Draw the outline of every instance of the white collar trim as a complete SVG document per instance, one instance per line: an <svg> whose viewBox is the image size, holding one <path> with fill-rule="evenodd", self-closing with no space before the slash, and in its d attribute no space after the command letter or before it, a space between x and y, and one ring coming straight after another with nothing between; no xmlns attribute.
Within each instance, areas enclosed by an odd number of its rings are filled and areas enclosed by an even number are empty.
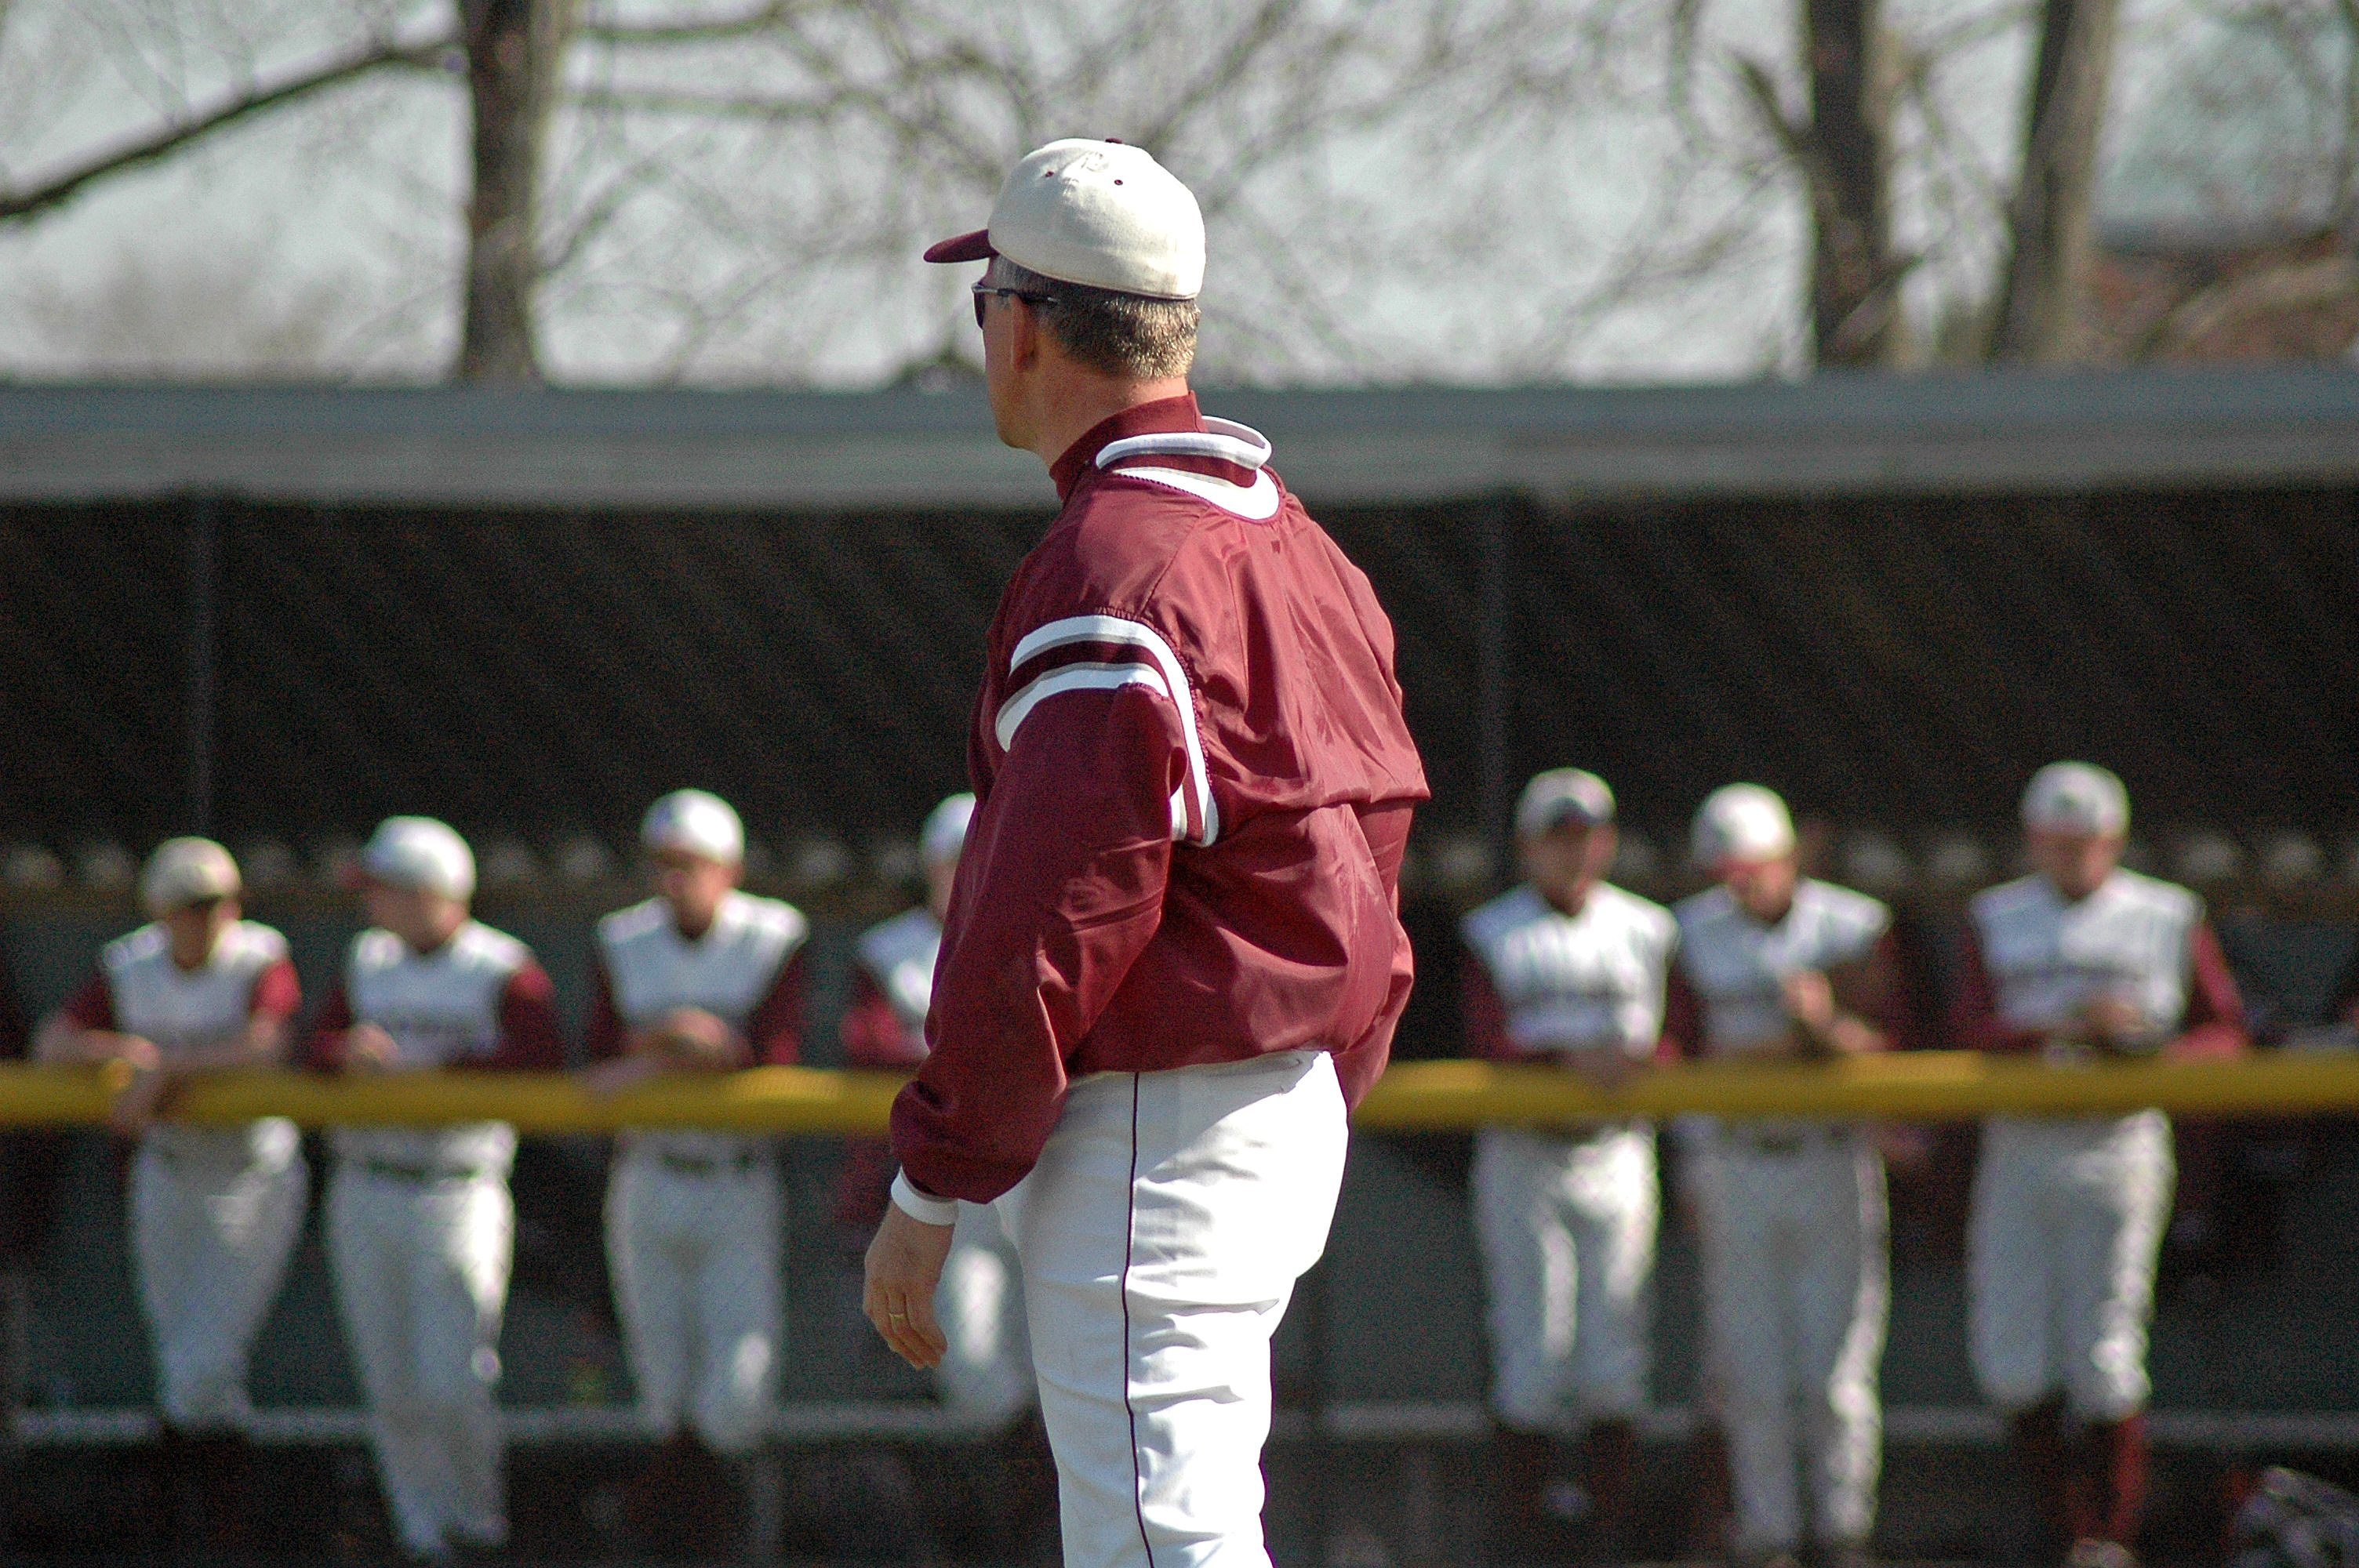
<svg viewBox="0 0 2359 1568"><path fill-rule="evenodd" d="M1204 431L1152 433L1110 442L1097 453L1094 462L1099 470L1136 456L1184 456L1211 458L1258 471L1268 460L1273 446L1260 432L1234 422L1206 416Z"/></svg>

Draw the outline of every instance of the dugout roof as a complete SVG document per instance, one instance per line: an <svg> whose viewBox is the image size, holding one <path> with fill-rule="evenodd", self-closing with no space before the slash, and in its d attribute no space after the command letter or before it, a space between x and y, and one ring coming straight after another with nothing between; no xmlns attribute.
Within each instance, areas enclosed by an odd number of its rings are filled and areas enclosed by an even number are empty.
<svg viewBox="0 0 2359 1568"><path fill-rule="evenodd" d="M1205 406L1270 434L1279 471L1307 499L1330 504L1423 503L1512 493L1550 509L1595 500L1969 493L2338 483L2359 480L2359 373L2343 365L2068 373L1992 372L1897 377L1825 373L1806 382L1646 389L1207 391ZM219 387L0 386L0 502L107 501L210 492L259 501L439 507L833 509L1033 508L1053 499L1038 462L995 441L977 385L871 393Z"/></svg>

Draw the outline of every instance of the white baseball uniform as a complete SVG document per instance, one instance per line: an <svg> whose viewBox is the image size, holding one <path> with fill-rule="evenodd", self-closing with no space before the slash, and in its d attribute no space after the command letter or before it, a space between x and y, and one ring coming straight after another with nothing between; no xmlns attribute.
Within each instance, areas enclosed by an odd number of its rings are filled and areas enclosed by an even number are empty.
<svg viewBox="0 0 2359 1568"><path fill-rule="evenodd" d="M1509 1425L1533 1432L1566 1432L1596 1416L1634 1417L1644 1408L1650 1356L1647 1312L1659 1212L1653 1129L1625 1121L1571 1131L1488 1126L1478 1134L1472 1185L1488 1287L1495 1412ZM1607 883L1593 886L1578 914L1567 915L1526 884L1469 914L1461 930L1480 967L1469 972L1468 1023L1475 1048L1506 1059L1605 1044L1638 1059L1651 1058L1661 1033L1667 970L1678 931L1668 910Z"/></svg>
<svg viewBox="0 0 2359 1568"><path fill-rule="evenodd" d="M516 1144L514 1127L495 1120L427 1129L335 1128L331 1138L339 1162L329 1195L327 1237L340 1309L370 1404L373 1444L397 1531L407 1550L435 1555L455 1542L498 1543L506 1538L500 1428L493 1394L501 1368L497 1345L512 1260L514 1214L507 1181ZM564 1058L547 978L522 942L471 920L440 948L421 955L386 930L364 930L351 946L342 983L313 1028L313 1052L325 1065L342 1065L343 1031L364 1022L382 1027L398 1046L398 1071L455 1066L561 1068Z"/></svg>
<svg viewBox="0 0 2359 1568"><path fill-rule="evenodd" d="M2145 1357L2155 1269L2171 1204L2174 1173L2170 1124L2159 1110L2087 1118L1995 1118L1986 1122L1973 1191L1969 1249L1969 1299L1974 1369L1987 1397L2005 1410L2019 1411L2060 1391L2082 1420L2115 1422L2144 1408L2148 1391ZM2130 1002L2152 1025L2149 1049L2179 1037L2174 1054L2233 1052L2244 1042L2235 991L2192 892L2119 870L2085 899L2068 903L2039 875L1989 889L1973 899L1959 1009L1962 1043L1985 1049L2034 1051L2071 1059L2079 1048L2049 1044L2051 1036L2071 1028L2081 1004L2101 997Z"/></svg>
<svg viewBox="0 0 2359 1568"><path fill-rule="evenodd" d="M1294 1051L1222 1065L1162 1072L1095 1074L1077 1080L1033 1171L993 1206L1016 1242L1027 1287L1043 1413L1058 1464L1064 1558L1069 1564L1175 1563L1195 1568L1257 1568L1264 1490L1258 1457L1269 1426L1268 1344L1298 1279L1322 1253L1341 1182L1348 1140L1343 1098L1330 1054Z"/></svg>
<svg viewBox="0 0 2359 1568"><path fill-rule="evenodd" d="M1863 1545L1872 1530L1882 1449L1878 1375L1888 1303L1886 1195L1881 1158L1852 1126L1799 1119L1724 1123L1708 1144L1697 1184L1709 1336L1725 1398L1737 1551L1756 1555L1796 1550L1803 1541L1803 1492L1810 1493L1814 1539L1834 1548ZM1889 924L1881 903L1850 891L1805 878L1785 919L1771 926L1749 917L1724 887L1711 889L1677 906L1680 940L1671 1031L1706 1054L1727 1054L1788 1033L1781 978L1805 969L1825 970L1869 957Z"/></svg>
<svg viewBox="0 0 2359 1568"><path fill-rule="evenodd" d="M692 1130L625 1131L607 1192L606 1243L642 1411L650 1435L659 1440L690 1424L714 1453L734 1457L752 1452L768 1429L782 1348L781 1192L774 1146L764 1138ZM747 1036L752 1061L788 1065L796 1059L800 1019L799 954L810 930L805 917L788 903L733 891L722 900L712 927L693 941L680 935L668 903L656 898L605 916L597 926L598 996L589 1033L592 1057L618 1052L621 1030L650 1027L675 1008L702 1009Z"/></svg>
<svg viewBox="0 0 2359 1568"><path fill-rule="evenodd" d="M168 1423L185 1432L242 1431L250 1413L246 1382L248 1349L274 1299L300 1227L309 1189L299 1130L286 1119L269 1118L233 1129L156 1124L144 1135L130 1177L131 1237L141 1305L152 1333L158 1366L159 1401ZM155 1044L165 1064L192 1050L229 1044L244 1034L256 1012L288 1018L300 1003L285 938L266 925L242 920L224 929L202 967L184 972L173 961L165 927L150 924L106 946L97 974L65 1011L80 1027L136 1034Z"/></svg>
<svg viewBox="0 0 2359 1568"><path fill-rule="evenodd" d="M934 1305L948 1347L934 1373L940 1403L962 1424L983 1432L1006 1427L1036 1400L1036 1391L1019 1264L1014 1243L993 1206L962 1205ZM845 1025L847 1061L854 1066L912 1067L925 1058L924 1028L942 928L929 909L919 906L870 928L860 938L855 1000Z"/></svg>

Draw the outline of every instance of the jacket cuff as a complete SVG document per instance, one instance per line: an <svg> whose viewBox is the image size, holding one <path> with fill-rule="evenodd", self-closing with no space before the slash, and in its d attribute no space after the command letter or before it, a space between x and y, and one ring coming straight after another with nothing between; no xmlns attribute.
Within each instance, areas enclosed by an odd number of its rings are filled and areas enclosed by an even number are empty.
<svg viewBox="0 0 2359 1568"><path fill-rule="evenodd" d="M929 1225L948 1226L954 1224L958 1217L958 1201L935 1198L921 1192L910 1181L905 1170L897 1171L891 1188L891 1198L896 1206L913 1218Z"/></svg>

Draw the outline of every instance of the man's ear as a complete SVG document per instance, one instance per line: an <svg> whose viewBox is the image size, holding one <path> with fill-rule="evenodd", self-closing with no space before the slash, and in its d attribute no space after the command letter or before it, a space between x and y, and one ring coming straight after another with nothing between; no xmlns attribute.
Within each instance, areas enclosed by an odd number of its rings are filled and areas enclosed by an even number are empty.
<svg viewBox="0 0 2359 1568"><path fill-rule="evenodd" d="M1029 370L1046 350L1046 332L1035 305L1019 296L1010 296L1006 298L1011 308L1010 335L1011 362L1016 369Z"/></svg>
<svg viewBox="0 0 2359 1568"><path fill-rule="evenodd" d="M1593 828L1591 842L1588 847L1588 871L1593 876L1602 879L1610 873L1618 851L1618 830L1615 825L1610 822Z"/></svg>

